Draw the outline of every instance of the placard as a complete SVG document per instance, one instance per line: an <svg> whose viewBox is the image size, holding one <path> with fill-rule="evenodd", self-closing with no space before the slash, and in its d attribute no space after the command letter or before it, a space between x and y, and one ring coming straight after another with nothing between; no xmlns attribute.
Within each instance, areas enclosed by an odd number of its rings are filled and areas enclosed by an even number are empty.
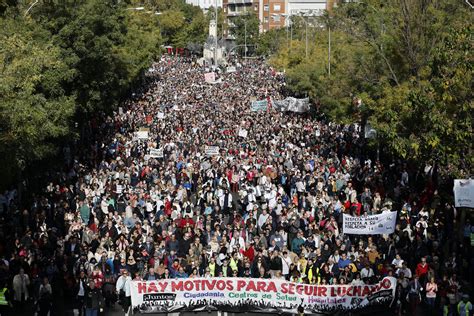
<svg viewBox="0 0 474 316"><path fill-rule="evenodd" d="M390 234L394 232L396 223L397 215L397 211L393 212L384 212L376 215L355 217L347 214L343 214L343 233L346 234L371 235L380 234Z"/></svg>
<svg viewBox="0 0 474 316"><path fill-rule="evenodd" d="M240 137L247 138L248 132L246 129L243 129L241 128L238 133L239 138Z"/></svg>
<svg viewBox="0 0 474 316"><path fill-rule="evenodd" d="M209 73L205 73L204 76L205 82L210 83L214 83L216 79L216 74L213 72L207 72Z"/></svg>
<svg viewBox="0 0 474 316"><path fill-rule="evenodd" d="M206 146L205 149L205 155L208 156L214 156L219 155L219 147L217 146Z"/></svg>
<svg viewBox="0 0 474 316"><path fill-rule="evenodd" d="M470 179L455 179L454 182L454 187L453 187L455 203L455 207L461 207L474 208L474 180Z"/></svg>
<svg viewBox="0 0 474 316"><path fill-rule="evenodd" d="M163 150L164 149L150 148L149 153L149 157L154 158L162 158L164 157Z"/></svg>
<svg viewBox="0 0 474 316"><path fill-rule="evenodd" d="M261 100L257 101L252 101L251 104L251 111L255 112L260 111L266 111L268 106L268 101L266 100Z"/></svg>
<svg viewBox="0 0 474 316"><path fill-rule="evenodd" d="M136 135L138 139L148 139L149 137L149 132L147 131L140 131L136 132Z"/></svg>

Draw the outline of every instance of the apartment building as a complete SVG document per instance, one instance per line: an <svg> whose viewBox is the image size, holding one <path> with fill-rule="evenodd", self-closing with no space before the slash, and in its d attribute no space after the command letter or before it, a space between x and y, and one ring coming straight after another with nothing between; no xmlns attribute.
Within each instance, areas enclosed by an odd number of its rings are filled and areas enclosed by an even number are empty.
<svg viewBox="0 0 474 316"><path fill-rule="evenodd" d="M224 36L228 39L232 41L233 37L231 33L231 29L234 25L233 20L240 16L252 13L257 15L259 11L259 0L223 0L223 10L225 15L225 19Z"/></svg>
<svg viewBox="0 0 474 316"><path fill-rule="evenodd" d="M272 29L284 27L286 25L287 13L287 6L288 0L260 0L259 11L260 28L260 32L265 32Z"/></svg>
<svg viewBox="0 0 474 316"><path fill-rule="evenodd" d="M226 17L225 35L227 39L233 39L230 30L234 24L232 20L241 15L244 15L250 12L257 14L260 21L260 32L265 32L275 28L279 28L287 26L291 16L303 15L310 13L313 15L320 15L326 10L330 11L340 1L336 0L222 0L224 13Z"/></svg>
<svg viewBox="0 0 474 316"><path fill-rule="evenodd" d="M218 8L222 8L223 2L223 0L186 0L186 3L189 4L196 6L198 6L205 12L209 10L211 8L213 8L217 5Z"/></svg>

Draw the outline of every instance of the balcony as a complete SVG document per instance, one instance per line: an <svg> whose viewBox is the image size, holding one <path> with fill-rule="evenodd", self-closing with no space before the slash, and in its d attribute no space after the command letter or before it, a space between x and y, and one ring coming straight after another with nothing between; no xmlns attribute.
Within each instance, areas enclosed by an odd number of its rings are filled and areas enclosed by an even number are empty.
<svg viewBox="0 0 474 316"><path fill-rule="evenodd" d="M246 4L252 4L253 2L253 0L228 0L227 3L230 4L235 4L239 5Z"/></svg>
<svg viewBox="0 0 474 316"><path fill-rule="evenodd" d="M249 10L245 11L246 10L237 10L233 11L229 11L227 12L227 16L232 17L236 16L245 15L249 12L250 12Z"/></svg>

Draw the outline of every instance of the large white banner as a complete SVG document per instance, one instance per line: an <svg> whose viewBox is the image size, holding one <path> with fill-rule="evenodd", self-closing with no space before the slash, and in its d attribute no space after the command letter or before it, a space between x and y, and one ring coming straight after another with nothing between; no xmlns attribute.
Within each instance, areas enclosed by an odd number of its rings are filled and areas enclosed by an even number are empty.
<svg viewBox="0 0 474 316"><path fill-rule="evenodd" d="M187 311L195 311L207 309L230 311L260 311L270 313L296 313L299 306L307 313L347 311L360 310L368 307L387 306L393 302L395 296L396 278L388 277L375 284L367 285L320 285L296 283L277 279L227 278L206 278L168 279L152 281L132 281L131 286L132 307L134 312L147 313Z"/></svg>
<svg viewBox="0 0 474 316"><path fill-rule="evenodd" d="M474 208L474 180L470 179L455 179L454 182L454 189L455 207L461 207Z"/></svg>
<svg viewBox="0 0 474 316"><path fill-rule="evenodd" d="M279 111L284 112L292 112L301 113L308 112L310 109L309 98L299 99L291 97L287 97L286 99L277 101L276 100L272 100L273 107Z"/></svg>
<svg viewBox="0 0 474 316"><path fill-rule="evenodd" d="M343 214L343 233L346 234L373 235L376 234L390 234L394 232L396 223L397 215L397 211L393 212L384 212L376 215L355 217L347 214Z"/></svg>

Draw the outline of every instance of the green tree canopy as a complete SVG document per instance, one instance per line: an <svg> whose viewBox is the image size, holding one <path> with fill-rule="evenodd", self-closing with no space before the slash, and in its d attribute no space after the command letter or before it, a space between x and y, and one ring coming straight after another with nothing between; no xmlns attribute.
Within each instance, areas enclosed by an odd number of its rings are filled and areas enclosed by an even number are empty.
<svg viewBox="0 0 474 316"><path fill-rule="evenodd" d="M56 141L69 135L69 128L70 120L74 112L74 97L65 95L61 85L68 80L71 74L66 64L61 58L60 50L52 41L48 33L29 21L5 18L0 20L0 61L2 65L0 72L0 134L0 151L1 175L4 180L13 179L17 170L24 168L27 162L47 157L55 152Z"/></svg>
<svg viewBox="0 0 474 316"><path fill-rule="evenodd" d="M438 1L402 0L391 1L367 0L363 2L342 4L330 14L326 13L320 19L317 27L312 28L309 59L304 58L303 40L298 39L289 45L282 45L270 61L278 68L285 69L288 75L288 90L295 94L307 93L316 101L320 101L323 109L333 120L341 122L356 122L364 124L367 120L378 132L378 141L392 154L420 164L429 161L438 161L443 172L458 173L472 171L472 113L473 109L472 92L472 11L457 0ZM331 32L331 74L328 65L329 28ZM354 99L360 99L363 104L360 108L353 105Z"/></svg>
<svg viewBox="0 0 474 316"><path fill-rule="evenodd" d="M0 172L0 186L10 185L23 170L51 158L63 144L77 134L76 124L81 125L99 112L111 112L136 83L140 82L144 72L160 53L162 44L167 43L186 48L189 43L203 42L207 36L207 19L201 10L178 0L140 2L131 0L121 2L113 0L59 1L40 1L25 15L31 4L13 0L0 1L0 34L1 38L0 53L2 64L0 80L0 159L4 167Z"/></svg>

